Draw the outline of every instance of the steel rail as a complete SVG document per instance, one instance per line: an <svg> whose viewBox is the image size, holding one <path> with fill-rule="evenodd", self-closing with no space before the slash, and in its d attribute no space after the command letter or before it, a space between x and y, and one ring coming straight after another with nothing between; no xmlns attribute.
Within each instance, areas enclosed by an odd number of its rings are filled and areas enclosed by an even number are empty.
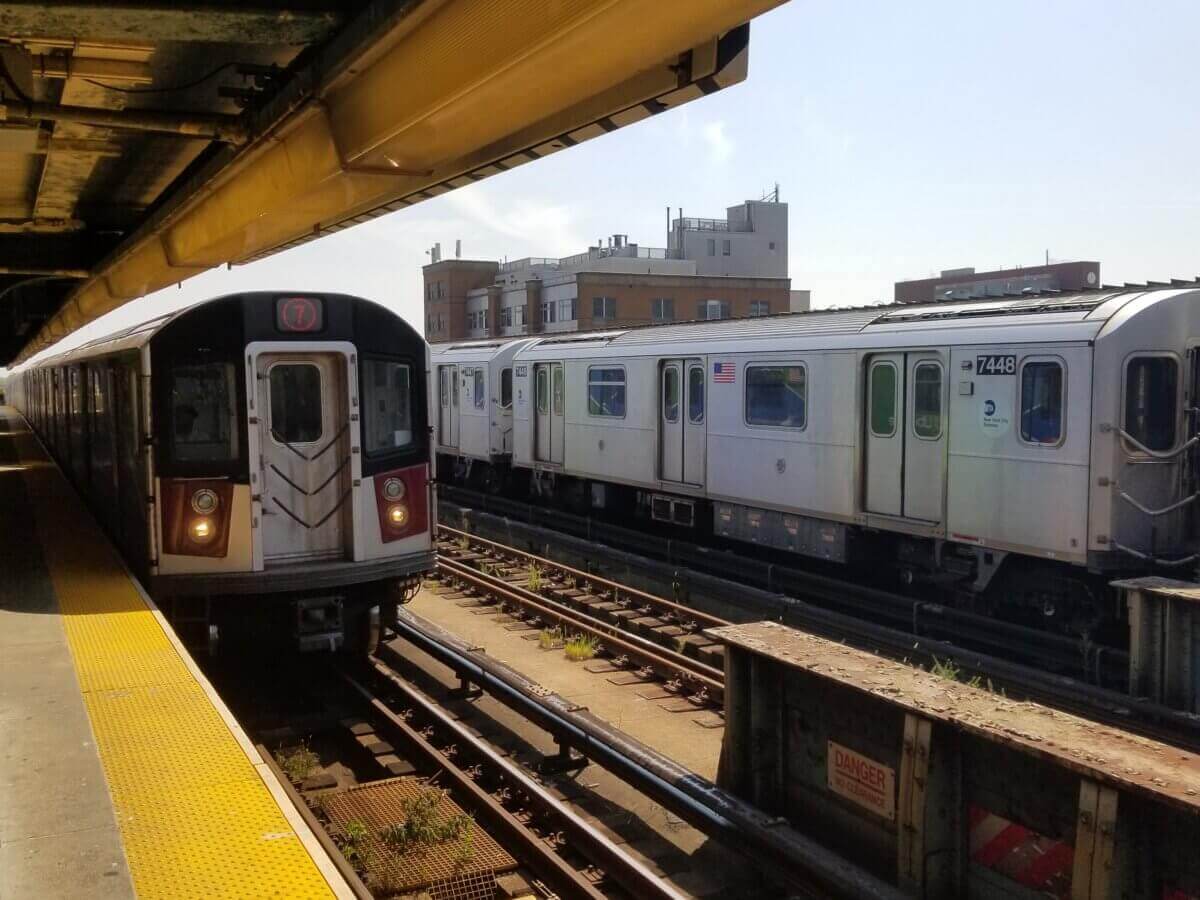
<svg viewBox="0 0 1200 900"><path fill-rule="evenodd" d="M479 572L457 561L439 558L437 567L448 576L504 601L516 604L538 616L568 628L594 636L605 644L610 653L616 648L614 656L623 655L669 680L679 677L694 683L707 693L713 705L722 705L724 695L724 675L723 671L610 624L578 612L559 603Z"/></svg>
<svg viewBox="0 0 1200 900"><path fill-rule="evenodd" d="M390 737L425 759L428 763L444 772L453 784L454 791L500 835L508 847L519 848L518 855L550 883L555 890L573 898L587 898L591 900L604 900L604 895L581 874L528 829L444 753L393 711L369 689L343 671L342 679L365 700L385 724Z"/></svg>
<svg viewBox="0 0 1200 900"><path fill-rule="evenodd" d="M551 567L569 577L584 581L590 585L601 587L613 592L614 599L624 596L640 602L649 607L668 610L679 622L690 621L695 622L699 629L724 626L731 622L669 599L627 586L595 574L583 571L559 562L515 548L439 523L438 529L461 539L465 538L474 543L484 545L503 555L523 558L534 564Z"/></svg>
<svg viewBox="0 0 1200 900"><path fill-rule="evenodd" d="M378 676L386 680L389 690L403 695L401 702L419 710L426 721L433 721L442 732L451 736L456 746L466 747L472 758L484 761L490 768L501 773L504 780L518 787L544 813L553 816L574 849L599 866L634 897L657 898L664 900L682 900L683 895L616 845L514 764L502 756L452 718L432 700L379 659L373 659L371 665ZM407 723L392 711L393 704L385 704L383 712L373 702L373 708L385 717L390 729L396 717ZM365 688L343 675L362 694Z"/></svg>
<svg viewBox="0 0 1200 900"><path fill-rule="evenodd" d="M905 895L894 886L861 869L791 827L783 820L766 814L626 734L560 695L549 693L514 670L480 652L433 623L401 608L388 624L397 635L523 715L706 834L743 853L775 875L809 893L815 887L825 895L873 900L901 900ZM403 659L392 647L381 647L380 655Z"/></svg>

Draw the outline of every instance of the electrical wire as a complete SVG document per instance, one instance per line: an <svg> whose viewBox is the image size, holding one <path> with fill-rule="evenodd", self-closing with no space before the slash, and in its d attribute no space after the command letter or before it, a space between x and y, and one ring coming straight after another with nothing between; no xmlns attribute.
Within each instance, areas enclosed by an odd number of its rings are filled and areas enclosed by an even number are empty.
<svg viewBox="0 0 1200 900"><path fill-rule="evenodd" d="M199 85L211 79L225 70L240 65L235 62L228 62L219 66L196 79L189 82L163 87L139 88L125 88L89 79L83 79L87 83L110 91L127 94L146 94L167 93L190 89Z"/></svg>

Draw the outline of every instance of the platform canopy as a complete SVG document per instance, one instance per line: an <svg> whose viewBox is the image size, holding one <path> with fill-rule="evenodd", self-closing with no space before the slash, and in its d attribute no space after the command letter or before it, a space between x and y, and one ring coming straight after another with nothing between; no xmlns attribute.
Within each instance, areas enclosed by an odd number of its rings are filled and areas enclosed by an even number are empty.
<svg viewBox="0 0 1200 900"><path fill-rule="evenodd" d="M783 0L407 0L340 2L325 0L88 3L47 0L0 4L0 366L25 358L120 305L215 266L243 263L443 193L661 112L741 80L747 74L749 20Z"/></svg>

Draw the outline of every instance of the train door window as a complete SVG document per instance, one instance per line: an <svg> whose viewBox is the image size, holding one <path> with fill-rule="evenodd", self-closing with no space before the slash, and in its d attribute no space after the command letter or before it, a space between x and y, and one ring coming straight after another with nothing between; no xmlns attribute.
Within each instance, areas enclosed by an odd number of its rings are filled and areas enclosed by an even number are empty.
<svg viewBox="0 0 1200 900"><path fill-rule="evenodd" d="M679 394L680 382L678 365L667 365L663 371L662 399L664 419L671 424L678 421L680 401Z"/></svg>
<svg viewBox="0 0 1200 900"><path fill-rule="evenodd" d="M1020 438L1027 443L1042 445L1054 445L1060 443L1063 435L1064 373L1062 364L1058 361L1037 360L1024 362L1021 370L1020 403Z"/></svg>
<svg viewBox="0 0 1200 900"><path fill-rule="evenodd" d="M369 456L409 446L413 441L412 406L410 368L407 364L377 359L363 359L363 380L364 452Z"/></svg>
<svg viewBox="0 0 1200 900"><path fill-rule="evenodd" d="M872 434L878 437L890 437L896 433L896 397L897 371L895 365L889 362L877 362L872 366L870 376L870 427Z"/></svg>
<svg viewBox="0 0 1200 900"><path fill-rule="evenodd" d="M456 409L459 405L459 380L455 370L451 368L449 377L451 406Z"/></svg>
<svg viewBox="0 0 1200 900"><path fill-rule="evenodd" d="M543 367L538 367L536 375L536 400L538 413L546 415L549 411L549 374L547 368Z"/></svg>
<svg viewBox="0 0 1200 900"><path fill-rule="evenodd" d="M311 443L320 439L323 430L321 373L318 367L307 363L280 363L271 367L269 375L271 431L276 440L285 443Z"/></svg>
<svg viewBox="0 0 1200 900"><path fill-rule="evenodd" d="M693 424L702 423L704 419L705 401L704 397L705 385L705 375L704 368L700 366L693 366L689 369L688 378L688 408L689 422Z"/></svg>
<svg viewBox="0 0 1200 900"><path fill-rule="evenodd" d="M483 368L478 367L474 369L473 384L473 400L475 408L480 409L484 408L485 402L485 372Z"/></svg>
<svg viewBox="0 0 1200 900"><path fill-rule="evenodd" d="M172 458L176 461L214 462L232 460L238 456L237 440L238 432L235 420L235 373L233 363L211 363L177 366L171 371L169 389L169 414Z"/></svg>
<svg viewBox="0 0 1200 900"><path fill-rule="evenodd" d="M588 413L592 416L598 416L624 418L626 410L626 374L624 368L614 367L590 367L588 371Z"/></svg>
<svg viewBox="0 0 1200 900"><path fill-rule="evenodd" d="M564 411L564 371L562 365L556 365L553 369L552 382L553 380L553 414L557 416L563 415Z"/></svg>
<svg viewBox="0 0 1200 900"><path fill-rule="evenodd" d="M1159 452L1171 449L1176 444L1178 365L1174 358L1161 356L1143 356L1130 359L1126 367L1124 431L1145 449Z"/></svg>
<svg viewBox="0 0 1200 900"><path fill-rule="evenodd" d="M914 367L913 428L916 437L933 441L941 436L942 428L942 366L934 362L921 362Z"/></svg>
<svg viewBox="0 0 1200 900"><path fill-rule="evenodd" d="M745 413L746 423L751 425L802 428L806 427L806 368L801 365L783 366L746 366Z"/></svg>
<svg viewBox="0 0 1200 900"><path fill-rule="evenodd" d="M512 367L501 369L500 402L500 407L506 409L510 408L512 404Z"/></svg>

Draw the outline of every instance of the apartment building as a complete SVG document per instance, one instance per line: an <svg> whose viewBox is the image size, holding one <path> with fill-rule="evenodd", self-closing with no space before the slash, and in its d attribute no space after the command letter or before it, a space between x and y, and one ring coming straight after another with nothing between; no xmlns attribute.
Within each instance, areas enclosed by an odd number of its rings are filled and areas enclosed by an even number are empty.
<svg viewBox="0 0 1200 900"><path fill-rule="evenodd" d="M681 216L671 220L667 248L642 247L618 233L573 256L558 258L530 257L503 263L456 259L438 261L424 267L426 334L431 342L589 330L677 321L765 315L807 308L808 292L792 291L787 271L787 204L764 201L750 201L728 209L726 219L688 219Z"/></svg>

